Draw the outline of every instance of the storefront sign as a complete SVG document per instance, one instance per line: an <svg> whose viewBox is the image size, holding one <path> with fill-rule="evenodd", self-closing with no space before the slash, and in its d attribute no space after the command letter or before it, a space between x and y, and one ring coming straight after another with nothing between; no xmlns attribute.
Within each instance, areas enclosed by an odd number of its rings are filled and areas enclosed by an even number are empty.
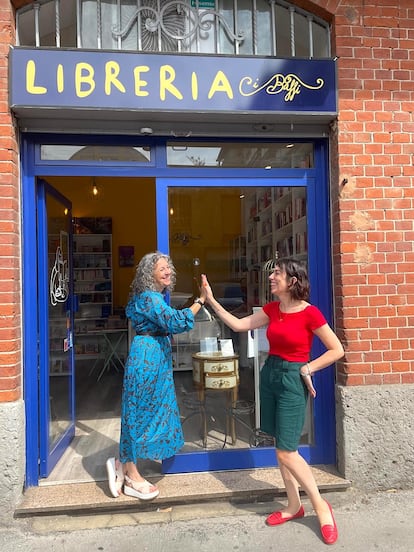
<svg viewBox="0 0 414 552"><path fill-rule="evenodd" d="M11 80L11 107L74 108L130 110L151 110L221 112L293 112L336 113L336 79L335 62L331 60L312 60L183 55L170 55L99 51L67 50L50 50L15 48L10 51Z"/></svg>
<svg viewBox="0 0 414 552"><path fill-rule="evenodd" d="M191 0L191 5L192 7L196 7L200 9L206 9L204 8L212 9L214 10L216 6L215 5L215 0Z"/></svg>

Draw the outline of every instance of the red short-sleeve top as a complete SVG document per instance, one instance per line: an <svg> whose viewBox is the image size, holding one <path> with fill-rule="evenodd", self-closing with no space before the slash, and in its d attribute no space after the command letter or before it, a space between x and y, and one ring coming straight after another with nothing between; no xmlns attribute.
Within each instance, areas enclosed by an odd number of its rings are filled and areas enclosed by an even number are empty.
<svg viewBox="0 0 414 552"><path fill-rule="evenodd" d="M308 362L313 336L313 331L328 323L322 313L317 307L310 305L300 312L290 313L285 313L280 311L280 303L276 301L267 304L262 307L264 311L270 319L267 329L266 335L269 342L269 354L279 356L286 360L294 362Z"/></svg>

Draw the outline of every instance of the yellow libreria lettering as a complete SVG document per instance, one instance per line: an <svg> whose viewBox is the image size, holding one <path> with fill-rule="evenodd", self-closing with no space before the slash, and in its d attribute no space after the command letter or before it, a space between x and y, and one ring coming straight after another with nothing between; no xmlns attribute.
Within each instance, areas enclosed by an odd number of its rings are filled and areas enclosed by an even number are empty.
<svg viewBox="0 0 414 552"><path fill-rule="evenodd" d="M194 72L192 72L192 79L191 83L192 97L193 100L197 100L198 98L198 78L196 73Z"/></svg>
<svg viewBox="0 0 414 552"><path fill-rule="evenodd" d="M57 68L56 77L57 92L62 93L64 90L64 72L63 65L59 64Z"/></svg>
<svg viewBox="0 0 414 552"><path fill-rule="evenodd" d="M147 72L151 69L147 66L135 66L134 71L135 95L141 97L150 95L149 94L149 92L145 90L142 90L142 88L147 87L148 83L147 81L141 79L141 73L146 72Z"/></svg>
<svg viewBox="0 0 414 552"><path fill-rule="evenodd" d="M167 91L181 101L183 99L183 95L175 85L172 84L175 79L176 74L173 67L169 65L164 65L160 67L160 100L165 101Z"/></svg>
<svg viewBox="0 0 414 552"><path fill-rule="evenodd" d="M94 90L96 85L94 79L94 69L90 64L86 63L77 63L75 70L75 87L76 95L80 98L89 96ZM86 89L82 89L84 84Z"/></svg>
<svg viewBox="0 0 414 552"><path fill-rule="evenodd" d="M105 64L105 94L109 96L111 93L111 89L113 85L117 89L121 92L125 94L126 90L124 86L117 77L120 72L120 68L118 63L114 61L110 61Z"/></svg>
<svg viewBox="0 0 414 552"><path fill-rule="evenodd" d="M41 86L39 81L38 68L34 60L28 60L26 67L26 89L28 93L34 95L47 94L51 95L64 93L69 87L77 98L85 98L92 95L96 91L98 104L100 93L108 96L128 93L142 98L150 96L156 99L157 91L162 102L172 98L179 100L191 100L195 102L206 97L211 101L217 93L225 94L231 101L234 97L234 92L229 79L222 70L218 70L209 82L205 83L205 78L201 78L198 72L194 71L178 86L175 80L178 80L175 68L170 64L161 65L159 69L159 82L155 85L158 89L149 88L150 79L146 80L143 77L155 70L146 65L141 65L131 68L132 74L125 74L125 82L120 78L122 65L113 60L106 61L103 75L97 74L95 68L92 64L84 62L77 62L71 70L62 63L57 63L54 69L48 67L48 78L43 77L45 86ZM241 90L243 80L240 84L240 91L242 95L248 95ZM289 90L293 93L297 90L291 86ZM54 73L55 83L49 76ZM133 84L134 90L129 89ZM200 82L203 88L200 91Z"/></svg>
<svg viewBox="0 0 414 552"><path fill-rule="evenodd" d="M214 79L209 91L208 95L208 99L212 98L216 92L225 92L229 98L229 99L233 99L233 91L229 82L226 76L223 71L218 71Z"/></svg>
<svg viewBox="0 0 414 552"><path fill-rule="evenodd" d="M28 60L26 68L26 89L28 93L37 95L42 94L46 94L48 90L46 87L40 86L35 86L36 72L36 66L34 60Z"/></svg>

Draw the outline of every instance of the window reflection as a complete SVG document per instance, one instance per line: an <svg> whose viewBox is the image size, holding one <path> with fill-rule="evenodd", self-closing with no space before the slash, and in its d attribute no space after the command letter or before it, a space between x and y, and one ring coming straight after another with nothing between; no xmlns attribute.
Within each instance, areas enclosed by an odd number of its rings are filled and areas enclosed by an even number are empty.
<svg viewBox="0 0 414 552"><path fill-rule="evenodd" d="M62 161L68 160L77 161L95 161L108 162L110 161L147 163L151 161L151 150L150 146L131 147L127 146L100 146L90 145L86 146L64 145L41 145L40 150L40 159L51 161L57 160Z"/></svg>
<svg viewBox="0 0 414 552"><path fill-rule="evenodd" d="M207 274L216 298L227 310L242 318L275 298L270 295L269 277L275 256L293 255L307 261L307 203L306 188L302 186L250 186L197 188L170 187L168 197L169 225L169 250L177 271L176 287L170 298L171 304L177 308L189 306L198 294L198 283L203 272ZM234 333L218 319L208 307L199 310L192 330L173 337L174 374L185 439L184 452L203 449L244 448L272 445L272 438L260 432L258 381L260 370L267 352L267 340L257 332L257 342L263 345L256 353L249 349L247 333ZM309 444L313 438L312 414L309 410L301 442ZM231 340L233 354L225 355L222 340ZM204 354L211 347L211 353Z"/></svg>
<svg viewBox="0 0 414 552"><path fill-rule="evenodd" d="M311 168L314 164L314 152L312 143L206 143L188 143L167 143L167 162L168 166L186 167L253 168Z"/></svg>

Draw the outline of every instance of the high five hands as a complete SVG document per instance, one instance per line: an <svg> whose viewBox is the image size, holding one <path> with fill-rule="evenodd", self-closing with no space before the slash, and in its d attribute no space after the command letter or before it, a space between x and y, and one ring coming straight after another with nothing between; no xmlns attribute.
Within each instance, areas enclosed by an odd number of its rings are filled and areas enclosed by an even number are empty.
<svg viewBox="0 0 414 552"><path fill-rule="evenodd" d="M203 294L207 303L209 302L209 300L213 298L213 293L209 283L205 274L201 274L201 279L200 294Z"/></svg>

